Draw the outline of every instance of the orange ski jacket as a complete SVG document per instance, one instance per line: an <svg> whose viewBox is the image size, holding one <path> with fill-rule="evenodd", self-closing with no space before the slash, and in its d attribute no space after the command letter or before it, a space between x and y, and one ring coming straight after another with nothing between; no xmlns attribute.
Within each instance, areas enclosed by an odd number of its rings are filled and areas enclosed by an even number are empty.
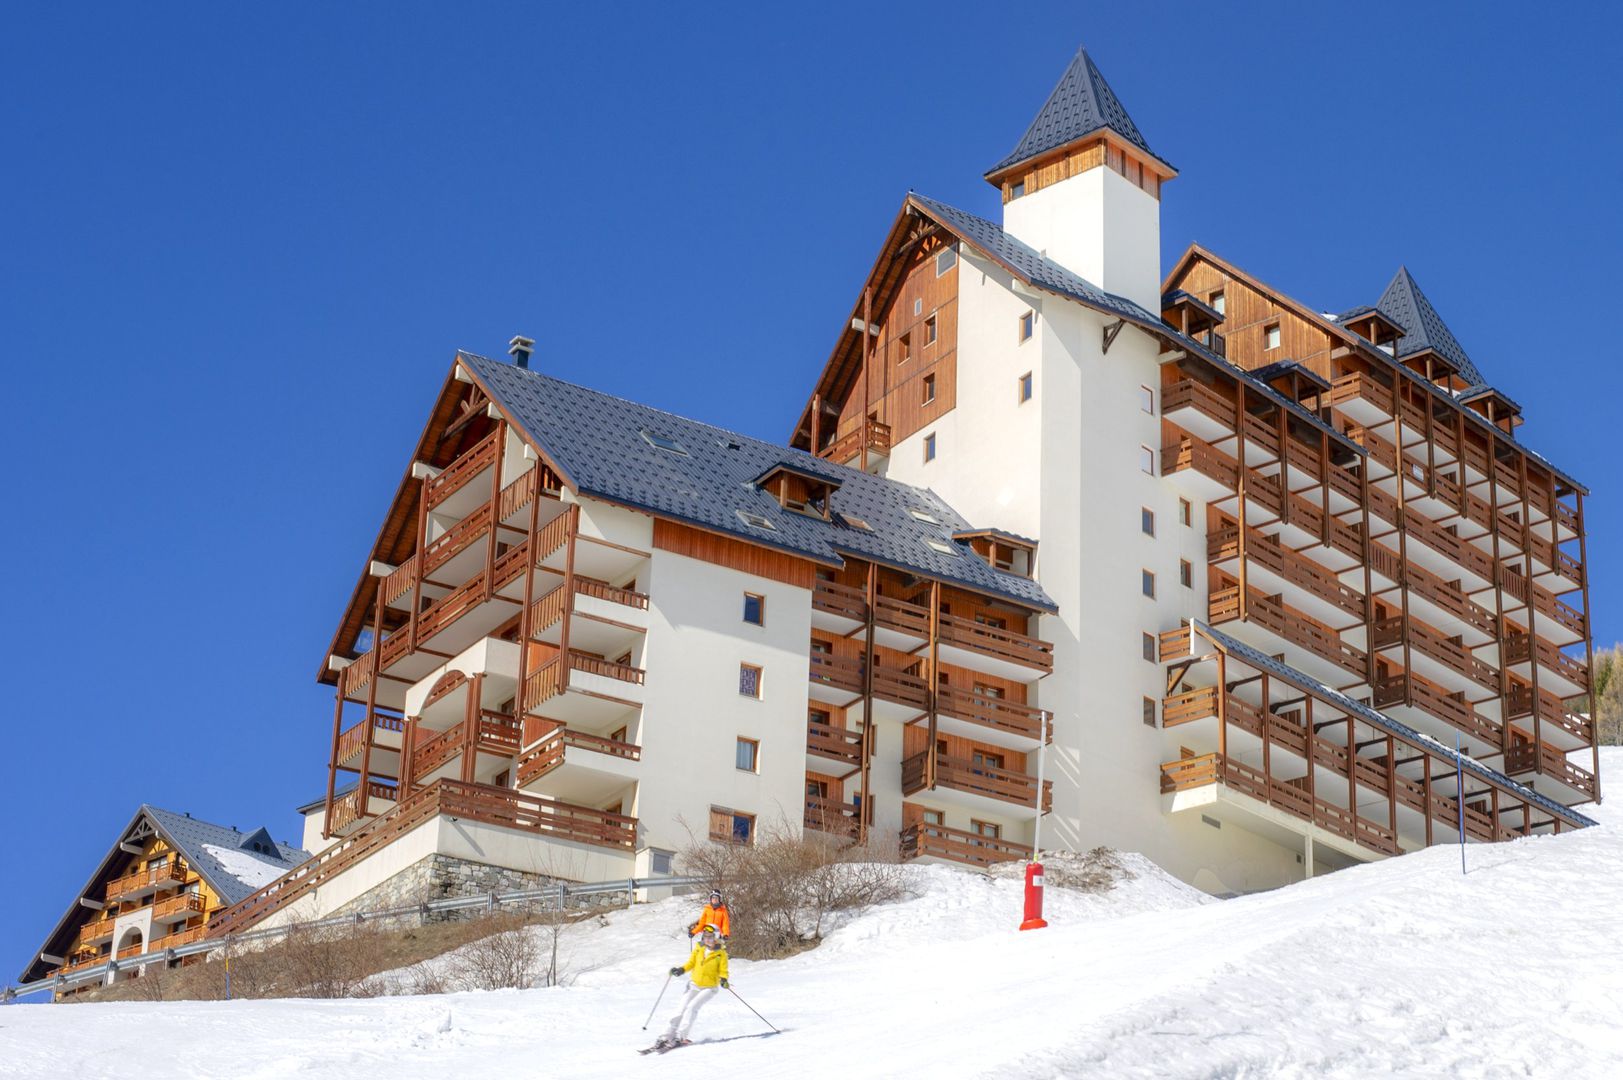
<svg viewBox="0 0 1623 1080"><path fill-rule="evenodd" d="M730 937L730 918L728 909L724 903L718 907L713 907L707 903L699 920L691 926L689 931L690 937L697 933L706 925L714 925L722 938Z"/></svg>

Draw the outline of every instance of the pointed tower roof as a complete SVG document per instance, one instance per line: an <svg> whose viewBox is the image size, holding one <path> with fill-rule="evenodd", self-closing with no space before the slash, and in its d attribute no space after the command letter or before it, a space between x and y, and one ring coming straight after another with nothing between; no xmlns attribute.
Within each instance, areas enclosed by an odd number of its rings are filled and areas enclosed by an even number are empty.
<svg viewBox="0 0 1623 1080"><path fill-rule="evenodd" d="M989 178L1021 163L1100 131L1108 130L1165 164L1164 160L1152 150L1084 47L1078 50L1061 78L1012 152L987 172Z"/></svg>
<svg viewBox="0 0 1623 1080"><path fill-rule="evenodd" d="M1401 359L1429 349L1455 365L1461 377L1471 386L1483 385L1486 381L1420 288L1406 267L1401 266L1376 305L1377 310L1404 330L1404 336L1397 341L1396 356Z"/></svg>

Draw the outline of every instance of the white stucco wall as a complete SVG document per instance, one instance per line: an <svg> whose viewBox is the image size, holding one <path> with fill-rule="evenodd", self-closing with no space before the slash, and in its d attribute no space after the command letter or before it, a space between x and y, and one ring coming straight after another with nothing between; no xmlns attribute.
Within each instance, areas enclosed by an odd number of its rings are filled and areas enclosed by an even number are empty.
<svg viewBox="0 0 1623 1080"><path fill-rule="evenodd" d="M1098 167L1014 200L1004 206L1004 226L1007 232L1098 287L1135 301L1148 311L1158 312L1160 299L1159 228L1159 200L1109 168Z"/></svg>

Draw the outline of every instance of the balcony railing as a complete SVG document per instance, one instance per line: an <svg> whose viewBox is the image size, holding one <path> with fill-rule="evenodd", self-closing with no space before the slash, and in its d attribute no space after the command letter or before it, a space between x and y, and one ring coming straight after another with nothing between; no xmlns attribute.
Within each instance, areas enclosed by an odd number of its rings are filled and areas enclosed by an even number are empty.
<svg viewBox="0 0 1623 1080"><path fill-rule="evenodd" d="M441 472L426 482L424 493L427 508L432 509L448 498L484 469L493 464L497 456L502 429L498 427L461 455Z"/></svg>
<svg viewBox="0 0 1623 1080"><path fill-rule="evenodd" d="M344 730L340 736L335 762L342 763L362 754L366 743L367 724L364 719ZM391 716L375 715L373 721L373 732L384 731L401 732L405 726L403 718ZM378 745L375 736L372 745Z"/></svg>
<svg viewBox="0 0 1623 1080"><path fill-rule="evenodd" d="M574 581L574 594L588 596L637 610L647 610L649 602L647 595L631 590L616 587L590 579L577 577ZM536 635L560 621L565 612L566 586L561 583L532 604L531 632Z"/></svg>
<svg viewBox="0 0 1623 1080"><path fill-rule="evenodd" d="M192 893L184 893L157 902L153 907L151 917L158 921L180 921L205 912L204 898L200 895Z"/></svg>
<svg viewBox="0 0 1623 1080"><path fill-rule="evenodd" d="M1372 686L1372 705L1378 709L1407 705L1417 708L1473 738L1480 739L1493 751L1503 746L1503 734L1500 725L1477 712L1461 692L1449 693L1418 676L1417 675L1378 676Z"/></svg>
<svg viewBox="0 0 1623 1080"><path fill-rule="evenodd" d="M1365 654L1354 646L1342 640L1339 635L1288 611L1275 599L1255 590L1248 590L1245 618L1288 642L1299 646L1359 677L1363 677L1367 671ZM1240 618L1240 592L1237 586L1214 590L1210 595L1208 609L1209 619L1214 625Z"/></svg>
<svg viewBox="0 0 1623 1080"><path fill-rule="evenodd" d="M1350 615L1363 616L1364 600L1361 594L1341 583L1338 577L1316 563L1285 548L1274 539L1248 528L1245 535L1247 559L1324 602L1336 607ZM1230 527L1211 534L1208 539L1208 560L1218 564L1240 556L1240 533L1238 528Z"/></svg>
<svg viewBox="0 0 1623 1080"><path fill-rule="evenodd" d="M576 671L637 686L644 685L646 674L643 669L611 661L571 649L566 669L561 657L555 657L525 677L524 699L526 710L534 710L554 696L570 689L570 684L564 680L568 671Z"/></svg>
<svg viewBox="0 0 1623 1080"><path fill-rule="evenodd" d="M845 434L836 438L820 452L818 456L843 464L858 456L861 449L863 434L863 424L858 424ZM892 433L888 425L869 419L866 423L868 435L868 452L881 455L888 454L891 448Z"/></svg>
<svg viewBox="0 0 1623 1080"><path fill-rule="evenodd" d="M1053 732L1052 714L1048 710L953 686L940 686L937 696L937 711L997 731L1039 741L1051 741Z"/></svg>
<svg viewBox="0 0 1623 1080"><path fill-rule="evenodd" d="M815 795L806 795L803 817L803 828L855 839L859 834L858 805L845 803ZM866 816L868 825L872 824L871 802Z"/></svg>
<svg viewBox="0 0 1623 1080"><path fill-rule="evenodd" d="M116 918L103 918L95 921L86 923L81 926L80 935L81 942L88 943L110 939L114 932Z"/></svg>
<svg viewBox="0 0 1623 1080"><path fill-rule="evenodd" d="M934 857L984 868L1003 862L1027 859L1032 853L1029 845L1019 845L999 838L922 822L908 827L901 833L901 854L904 859Z"/></svg>
<svg viewBox="0 0 1623 1080"><path fill-rule="evenodd" d="M1376 621L1373 627L1373 646L1378 651L1401 648L1407 642L1409 649L1419 652L1487 690L1496 692L1499 687L1499 671L1478 658L1456 638L1445 637L1424 624L1410 618L1406 624L1401 615Z"/></svg>
<svg viewBox="0 0 1623 1080"><path fill-rule="evenodd" d="M951 756L937 752L936 756L935 775L936 786L987 797L1033 809L1037 808L1037 782L1035 777L986 763ZM901 766L903 794L910 795L924 789L926 782L926 767L929 750L924 750L904 759ZM1043 785L1042 813L1050 812L1052 803L1052 781L1044 780Z"/></svg>
<svg viewBox="0 0 1623 1080"><path fill-rule="evenodd" d="M818 579L815 584L813 594L813 605L815 609L857 622L865 622L867 616L866 593L862 587Z"/></svg>
<svg viewBox="0 0 1623 1080"><path fill-rule="evenodd" d="M1051 643L998 627L950 615L941 615L939 619L939 641L1049 673L1053 671L1053 647Z"/></svg>
<svg viewBox="0 0 1623 1080"><path fill-rule="evenodd" d="M1534 772L1553 778L1593 799L1596 792L1595 775L1571 763L1564 754L1545 744L1523 742L1513 744L1506 748L1504 758L1504 772L1511 776Z"/></svg>
<svg viewBox="0 0 1623 1080"><path fill-rule="evenodd" d="M333 803L332 815L327 824L326 829L329 834L335 834L353 824L371 811L369 806L362 806L360 799L359 789L354 789L335 799ZM371 799L395 800L399 790L394 786L372 781L366 786Z"/></svg>
<svg viewBox="0 0 1623 1080"><path fill-rule="evenodd" d="M1536 698L1539 723L1552 725L1569 736L1587 745L1595 741L1594 725L1590 719L1569 710L1560 698L1541 687ZM1507 700L1506 719L1519 719L1532 717L1534 709L1534 697L1531 686L1513 682Z"/></svg>
<svg viewBox="0 0 1623 1080"><path fill-rule="evenodd" d="M862 757L863 733L817 721L808 721L807 740L807 754L830 759L852 767L860 766Z"/></svg>
<svg viewBox="0 0 1623 1080"><path fill-rule="evenodd" d="M812 683L855 694L863 694L863 666L860 658L836 656L832 654L813 651L809 659L809 678Z"/></svg>
<svg viewBox="0 0 1623 1080"><path fill-rule="evenodd" d="M640 760L640 746L624 741L607 738L568 728L560 724L541 737L533 747L528 748L518 762L517 778L519 786L525 786L550 773L564 764L568 758L567 751L574 748L634 762Z"/></svg>
<svg viewBox="0 0 1623 1080"><path fill-rule="evenodd" d="M177 855L168 855L159 863L116 878L107 885L105 894L108 901L116 901L124 897L182 884L187 873L186 863Z"/></svg>

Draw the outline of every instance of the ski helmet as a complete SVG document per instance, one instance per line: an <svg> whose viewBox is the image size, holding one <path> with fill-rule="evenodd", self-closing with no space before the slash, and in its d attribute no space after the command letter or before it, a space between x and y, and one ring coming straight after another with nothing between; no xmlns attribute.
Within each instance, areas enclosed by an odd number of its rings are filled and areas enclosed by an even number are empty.
<svg viewBox="0 0 1623 1080"><path fill-rule="evenodd" d="M720 903L724 902L723 896L719 889L712 889L710 893L709 898L712 904Z"/></svg>

